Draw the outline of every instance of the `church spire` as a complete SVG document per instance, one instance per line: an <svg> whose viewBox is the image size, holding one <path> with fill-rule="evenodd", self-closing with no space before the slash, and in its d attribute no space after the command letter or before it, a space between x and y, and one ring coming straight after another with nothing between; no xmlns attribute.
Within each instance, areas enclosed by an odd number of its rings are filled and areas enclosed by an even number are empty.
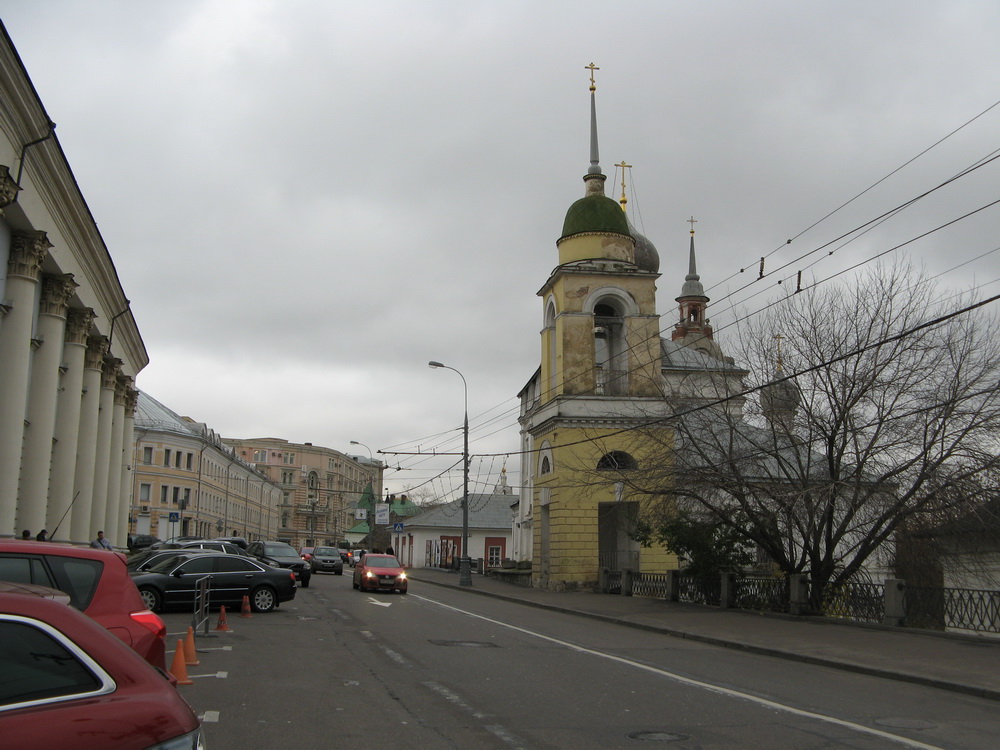
<svg viewBox="0 0 1000 750"><path fill-rule="evenodd" d="M705 297L704 288L700 281L700 277L697 272L696 266L695 243L694 234L695 236L694 224L698 222L692 217L687 220L691 225L690 234L689 265L689 270L681 291L681 296L678 301L685 297Z"/></svg>
<svg viewBox="0 0 1000 750"><path fill-rule="evenodd" d="M599 175L603 177L602 170L599 163L599 152L596 107L596 86L594 74L599 68L592 62L584 68L590 71L591 113L590 160L590 166L587 172L588 176L593 175Z"/></svg>
<svg viewBox="0 0 1000 750"><path fill-rule="evenodd" d="M696 268L694 225L697 221L692 217L688 221L691 225L690 233L689 270L679 295L676 299L679 305L679 321L675 326L671 337L673 341L684 340L693 342L697 339L713 340L713 330L704 314L709 299L706 295Z"/></svg>

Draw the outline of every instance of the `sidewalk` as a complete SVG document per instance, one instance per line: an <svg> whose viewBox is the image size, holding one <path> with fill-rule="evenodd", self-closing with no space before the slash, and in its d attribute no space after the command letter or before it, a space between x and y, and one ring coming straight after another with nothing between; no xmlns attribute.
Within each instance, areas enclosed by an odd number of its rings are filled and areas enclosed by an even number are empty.
<svg viewBox="0 0 1000 750"><path fill-rule="evenodd" d="M617 623L720 646L939 688L1000 701L1000 639L841 623L820 618L751 613L683 603L670 603L654 598L571 592L554 592L516 586L480 575L472 575L472 587L458 587L459 573L432 568L414 568L408 576L416 582L452 587L471 594L484 595Z"/></svg>

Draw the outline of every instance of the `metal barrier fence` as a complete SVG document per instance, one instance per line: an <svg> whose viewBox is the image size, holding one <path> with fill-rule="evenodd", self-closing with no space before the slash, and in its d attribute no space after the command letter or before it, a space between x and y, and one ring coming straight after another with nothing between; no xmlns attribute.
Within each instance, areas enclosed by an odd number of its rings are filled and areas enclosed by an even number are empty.
<svg viewBox="0 0 1000 750"><path fill-rule="evenodd" d="M681 575L679 579L679 601L718 606L721 600L721 580L718 576L710 577L690 577Z"/></svg>
<svg viewBox="0 0 1000 750"><path fill-rule="evenodd" d="M197 580L196 585L192 623L193 629L196 633L203 624L204 626L206 635L208 635L209 619L210 593L210 587L211 575L207 575Z"/></svg>
<svg viewBox="0 0 1000 750"><path fill-rule="evenodd" d="M848 583L826 586L823 591L822 606L822 615L863 622L883 623L885 616L885 588L883 584L861 583Z"/></svg>
<svg viewBox="0 0 1000 750"><path fill-rule="evenodd" d="M907 587L904 594L904 605L907 625L920 628L966 630L975 632L1000 633L1000 591L968 589L918 587Z"/></svg>
<svg viewBox="0 0 1000 750"><path fill-rule="evenodd" d="M749 577L737 577L735 581L736 585L734 606L738 608L762 612L789 612L789 586L786 578L747 576Z"/></svg>

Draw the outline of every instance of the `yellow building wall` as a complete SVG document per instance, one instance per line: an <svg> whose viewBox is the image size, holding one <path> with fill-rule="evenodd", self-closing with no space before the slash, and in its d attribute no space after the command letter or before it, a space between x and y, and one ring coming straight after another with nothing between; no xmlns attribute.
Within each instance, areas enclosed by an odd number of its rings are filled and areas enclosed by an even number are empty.
<svg viewBox="0 0 1000 750"><path fill-rule="evenodd" d="M541 562L545 544L542 536L545 532L542 520L542 495L548 489L548 558L546 563L535 566L534 574L536 586L543 566L547 569L548 586L558 588L595 588L599 575L599 532L598 511L601 503L615 502L615 473L609 473L605 481L595 468L602 455L615 450L625 451L635 458L641 470L644 461L650 458L638 436L615 429L561 428L536 438L539 445L546 441L557 447L552 452L553 472L536 477L533 504L533 559ZM678 567L677 557L660 546L640 549L640 572L661 572ZM641 496L625 487L623 501L643 502Z"/></svg>

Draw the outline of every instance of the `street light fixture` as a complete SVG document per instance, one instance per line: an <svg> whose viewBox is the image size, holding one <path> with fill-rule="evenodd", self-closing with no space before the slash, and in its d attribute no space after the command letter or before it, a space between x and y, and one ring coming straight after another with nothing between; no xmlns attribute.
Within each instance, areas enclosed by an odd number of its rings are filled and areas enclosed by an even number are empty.
<svg viewBox="0 0 1000 750"><path fill-rule="evenodd" d="M429 361L428 366L434 369L440 368L454 371L462 378L464 389L464 402L465 406L463 428L464 445L463 450L463 488L462 511L462 546L459 567L460 574L459 586L472 586L471 571L471 559L468 553L468 545L469 501L468 495L469 473L469 434L468 411L468 391L467 382L464 376L459 370L436 361Z"/></svg>

